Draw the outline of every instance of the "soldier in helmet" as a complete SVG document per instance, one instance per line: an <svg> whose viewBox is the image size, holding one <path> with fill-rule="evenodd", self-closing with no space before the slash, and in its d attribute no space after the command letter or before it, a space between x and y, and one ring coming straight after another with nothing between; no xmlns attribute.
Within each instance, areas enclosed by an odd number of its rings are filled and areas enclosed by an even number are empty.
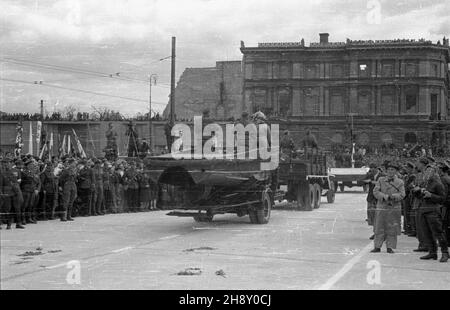
<svg viewBox="0 0 450 310"><path fill-rule="evenodd" d="M63 207L63 214L60 221L73 221L72 214L73 204L77 196L77 192L76 181L77 177L76 168L76 161L72 158L67 160L68 166L63 170L59 179L60 187L62 193Z"/></svg>
<svg viewBox="0 0 450 310"><path fill-rule="evenodd" d="M17 191L18 188L17 183L17 179L14 175L11 169L11 161L7 158L1 159L0 178L0 213L3 213L5 216L7 225L7 229L11 229L12 220L15 216L16 228L21 229L25 228L21 225L22 220L21 215L21 210L18 197L19 193Z"/></svg>

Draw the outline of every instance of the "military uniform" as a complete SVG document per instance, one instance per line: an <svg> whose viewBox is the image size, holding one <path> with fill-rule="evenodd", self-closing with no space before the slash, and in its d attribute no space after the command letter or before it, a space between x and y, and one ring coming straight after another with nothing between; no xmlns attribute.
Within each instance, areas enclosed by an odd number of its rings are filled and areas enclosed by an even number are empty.
<svg viewBox="0 0 450 310"><path fill-rule="evenodd" d="M375 248L380 249L385 241L387 249L395 249L397 244L397 236L401 234L401 202L405 196L404 182L394 174L394 178L385 177L381 177L376 184L373 191L374 196L377 200L375 215L374 231L375 235L374 244L375 242Z"/></svg>
<svg viewBox="0 0 450 310"><path fill-rule="evenodd" d="M73 204L77 196L77 191L76 182L77 176L75 171L76 170L70 167L66 167L61 174L59 181L62 188L63 213L60 221L73 221L72 216Z"/></svg>
<svg viewBox="0 0 450 310"><path fill-rule="evenodd" d="M421 258L424 259L437 259L437 248L436 241L437 241L442 250L443 260L446 255L448 260L448 247L446 238L443 227L441 208L445 200L446 196L445 188L437 174L433 172L431 172L422 188L421 195L421 203L418 210L419 216L419 222L420 228L423 234L425 247L429 250L429 254ZM424 190L431 193L431 197L425 197L423 191Z"/></svg>
<svg viewBox="0 0 450 310"><path fill-rule="evenodd" d="M135 167L132 167L125 171L124 178L124 184L126 189L125 192L126 197L127 211L130 211L135 212L138 210L139 206L139 186L137 176L138 175L136 170Z"/></svg>
<svg viewBox="0 0 450 310"><path fill-rule="evenodd" d="M41 175L41 182L44 196L43 197L43 218L46 219L48 217L53 220L57 202L57 186L58 188L57 180L53 172L51 164Z"/></svg>
<svg viewBox="0 0 450 310"><path fill-rule="evenodd" d="M21 184L20 184L23 195L24 202L23 211L23 222L30 223L37 223L33 218L34 214L34 207L36 203L38 192L38 185L36 177L38 177L34 173L30 168L30 163L27 163L27 167L22 171L21 178Z"/></svg>
<svg viewBox="0 0 450 310"><path fill-rule="evenodd" d="M3 213L7 224L7 229L10 229L12 222L15 216L16 228L24 228L21 224L22 222L20 200L18 196L19 196L20 192L20 188L18 187L17 178L11 169L7 167L2 167L0 175L0 213ZM10 160L3 159L4 163L6 163Z"/></svg>
<svg viewBox="0 0 450 310"><path fill-rule="evenodd" d="M111 175L106 165L103 170L103 182L104 198L104 202L105 210L108 211L112 211L111 207L113 202L112 195Z"/></svg>
<svg viewBox="0 0 450 310"><path fill-rule="evenodd" d="M414 214L412 211L412 201L413 199L412 194L412 190L415 179L415 175L412 173L410 174L406 174L404 179L405 187L405 193L406 195L403 201L404 211L404 227L405 233L411 236L415 236L416 232L415 221L413 220Z"/></svg>
<svg viewBox="0 0 450 310"><path fill-rule="evenodd" d="M94 185L94 175L92 170L89 166L85 166L79 170L78 175L78 184L77 186L78 190L78 194L80 198L81 202L81 209L80 211L82 216L88 216L92 215L92 192L95 190Z"/></svg>
<svg viewBox="0 0 450 310"><path fill-rule="evenodd" d="M93 211L94 215L103 215L105 214L103 205L104 201L103 177L103 170L101 166L100 167L100 162L97 162L93 169L94 183L95 187L95 191L93 203L94 209Z"/></svg>
<svg viewBox="0 0 450 310"><path fill-rule="evenodd" d="M450 175L446 175L441 178L443 183L446 188L446 192L447 194L445 200L443 204L442 210L443 224L443 228L445 232L447 241L447 245L450 241L450 226L449 228L450 222Z"/></svg>

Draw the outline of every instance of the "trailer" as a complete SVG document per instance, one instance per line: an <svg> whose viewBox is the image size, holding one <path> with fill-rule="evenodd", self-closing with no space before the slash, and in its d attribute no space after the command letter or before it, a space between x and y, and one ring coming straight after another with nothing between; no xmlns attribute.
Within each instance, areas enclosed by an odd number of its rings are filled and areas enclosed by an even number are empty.
<svg viewBox="0 0 450 310"><path fill-rule="evenodd" d="M339 188L341 192L344 192L346 186L351 188L352 187L359 186L363 187L364 192L368 192L368 186L363 180L370 168L363 167L361 168L330 168L329 174L334 176L334 187Z"/></svg>
<svg viewBox="0 0 450 310"><path fill-rule="evenodd" d="M278 185L287 185L287 191L277 190L276 199L280 201L285 199L291 202L296 202L297 209L308 211L319 208L321 204L321 197L326 195L328 203L334 203L335 197L334 178L328 173L326 157L325 153L318 151L310 151L302 155L292 156L280 161L278 174L279 178Z"/></svg>
<svg viewBox="0 0 450 310"><path fill-rule="evenodd" d="M249 159L235 159L231 160L223 159L175 159L170 155L152 157L145 159L145 165L152 181L158 184L174 186L182 197L181 204L176 206L168 215L183 217L191 217L198 222L212 222L214 215L231 213L241 217L248 215L252 224L265 224L269 222L274 200L274 194L277 188L277 169L271 170L261 170L261 161Z"/></svg>

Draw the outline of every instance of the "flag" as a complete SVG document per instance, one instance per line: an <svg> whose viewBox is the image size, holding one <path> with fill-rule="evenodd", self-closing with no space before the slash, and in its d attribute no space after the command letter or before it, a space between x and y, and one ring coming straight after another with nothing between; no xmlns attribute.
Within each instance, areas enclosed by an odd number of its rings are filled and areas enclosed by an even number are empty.
<svg viewBox="0 0 450 310"><path fill-rule="evenodd" d="M21 155L23 144L23 140L22 136L23 132L23 127L21 122L17 124L16 131L16 137L14 153L16 157L19 157Z"/></svg>
<svg viewBox="0 0 450 310"><path fill-rule="evenodd" d="M43 156L47 146L45 143L44 146L43 146L39 156L39 159L42 159Z"/></svg>
<svg viewBox="0 0 450 310"><path fill-rule="evenodd" d="M28 145L29 150L28 153L32 155L33 155L33 147L32 130L32 122L29 122L29 147Z"/></svg>
<svg viewBox="0 0 450 310"><path fill-rule="evenodd" d="M72 130L74 134L74 139L75 139L79 154L80 154L82 158L86 158L87 157L85 152L79 139L74 129L72 127Z"/></svg>
<svg viewBox="0 0 450 310"><path fill-rule="evenodd" d="M65 154L66 137L66 135L64 135L63 140L61 146L60 157L64 156Z"/></svg>
<svg viewBox="0 0 450 310"><path fill-rule="evenodd" d="M67 136L68 137L67 148L67 154L71 155L70 154L71 150L71 138L69 133Z"/></svg>
<svg viewBox="0 0 450 310"><path fill-rule="evenodd" d="M49 146L49 159L50 161L53 155L52 153L53 149L53 132L51 132Z"/></svg>

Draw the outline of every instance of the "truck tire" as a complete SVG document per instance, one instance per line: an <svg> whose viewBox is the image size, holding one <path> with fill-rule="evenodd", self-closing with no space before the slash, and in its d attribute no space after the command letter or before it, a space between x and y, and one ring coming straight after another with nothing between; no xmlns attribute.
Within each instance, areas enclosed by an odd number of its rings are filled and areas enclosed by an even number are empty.
<svg viewBox="0 0 450 310"><path fill-rule="evenodd" d="M345 188L345 186L342 182L342 184L339 184L340 191L343 192L344 192Z"/></svg>
<svg viewBox="0 0 450 310"><path fill-rule="evenodd" d="M197 222L212 222L213 218L213 215L204 214L201 214L194 216L194 220Z"/></svg>
<svg viewBox="0 0 450 310"><path fill-rule="evenodd" d="M250 210L249 213L250 223L253 224L258 224L258 219L256 213L256 211L254 210Z"/></svg>
<svg viewBox="0 0 450 310"><path fill-rule="evenodd" d="M266 190L262 192L262 194L261 205L256 209L255 213L257 218L258 224L267 224L269 221L271 213L272 204L272 200L270 196L270 194L268 190Z"/></svg>
<svg viewBox="0 0 450 310"><path fill-rule="evenodd" d="M327 193L327 202L331 204L332 203L334 203L335 199L335 193L333 189L329 189Z"/></svg>
<svg viewBox="0 0 450 310"><path fill-rule="evenodd" d="M312 211L314 208L314 188L313 184L306 184L306 186L304 185L302 205L302 209L306 211Z"/></svg>
<svg viewBox="0 0 450 310"><path fill-rule="evenodd" d="M316 209L320 208L321 202L321 194L322 190L320 185L316 183L316 184L313 185L314 189L314 208Z"/></svg>

